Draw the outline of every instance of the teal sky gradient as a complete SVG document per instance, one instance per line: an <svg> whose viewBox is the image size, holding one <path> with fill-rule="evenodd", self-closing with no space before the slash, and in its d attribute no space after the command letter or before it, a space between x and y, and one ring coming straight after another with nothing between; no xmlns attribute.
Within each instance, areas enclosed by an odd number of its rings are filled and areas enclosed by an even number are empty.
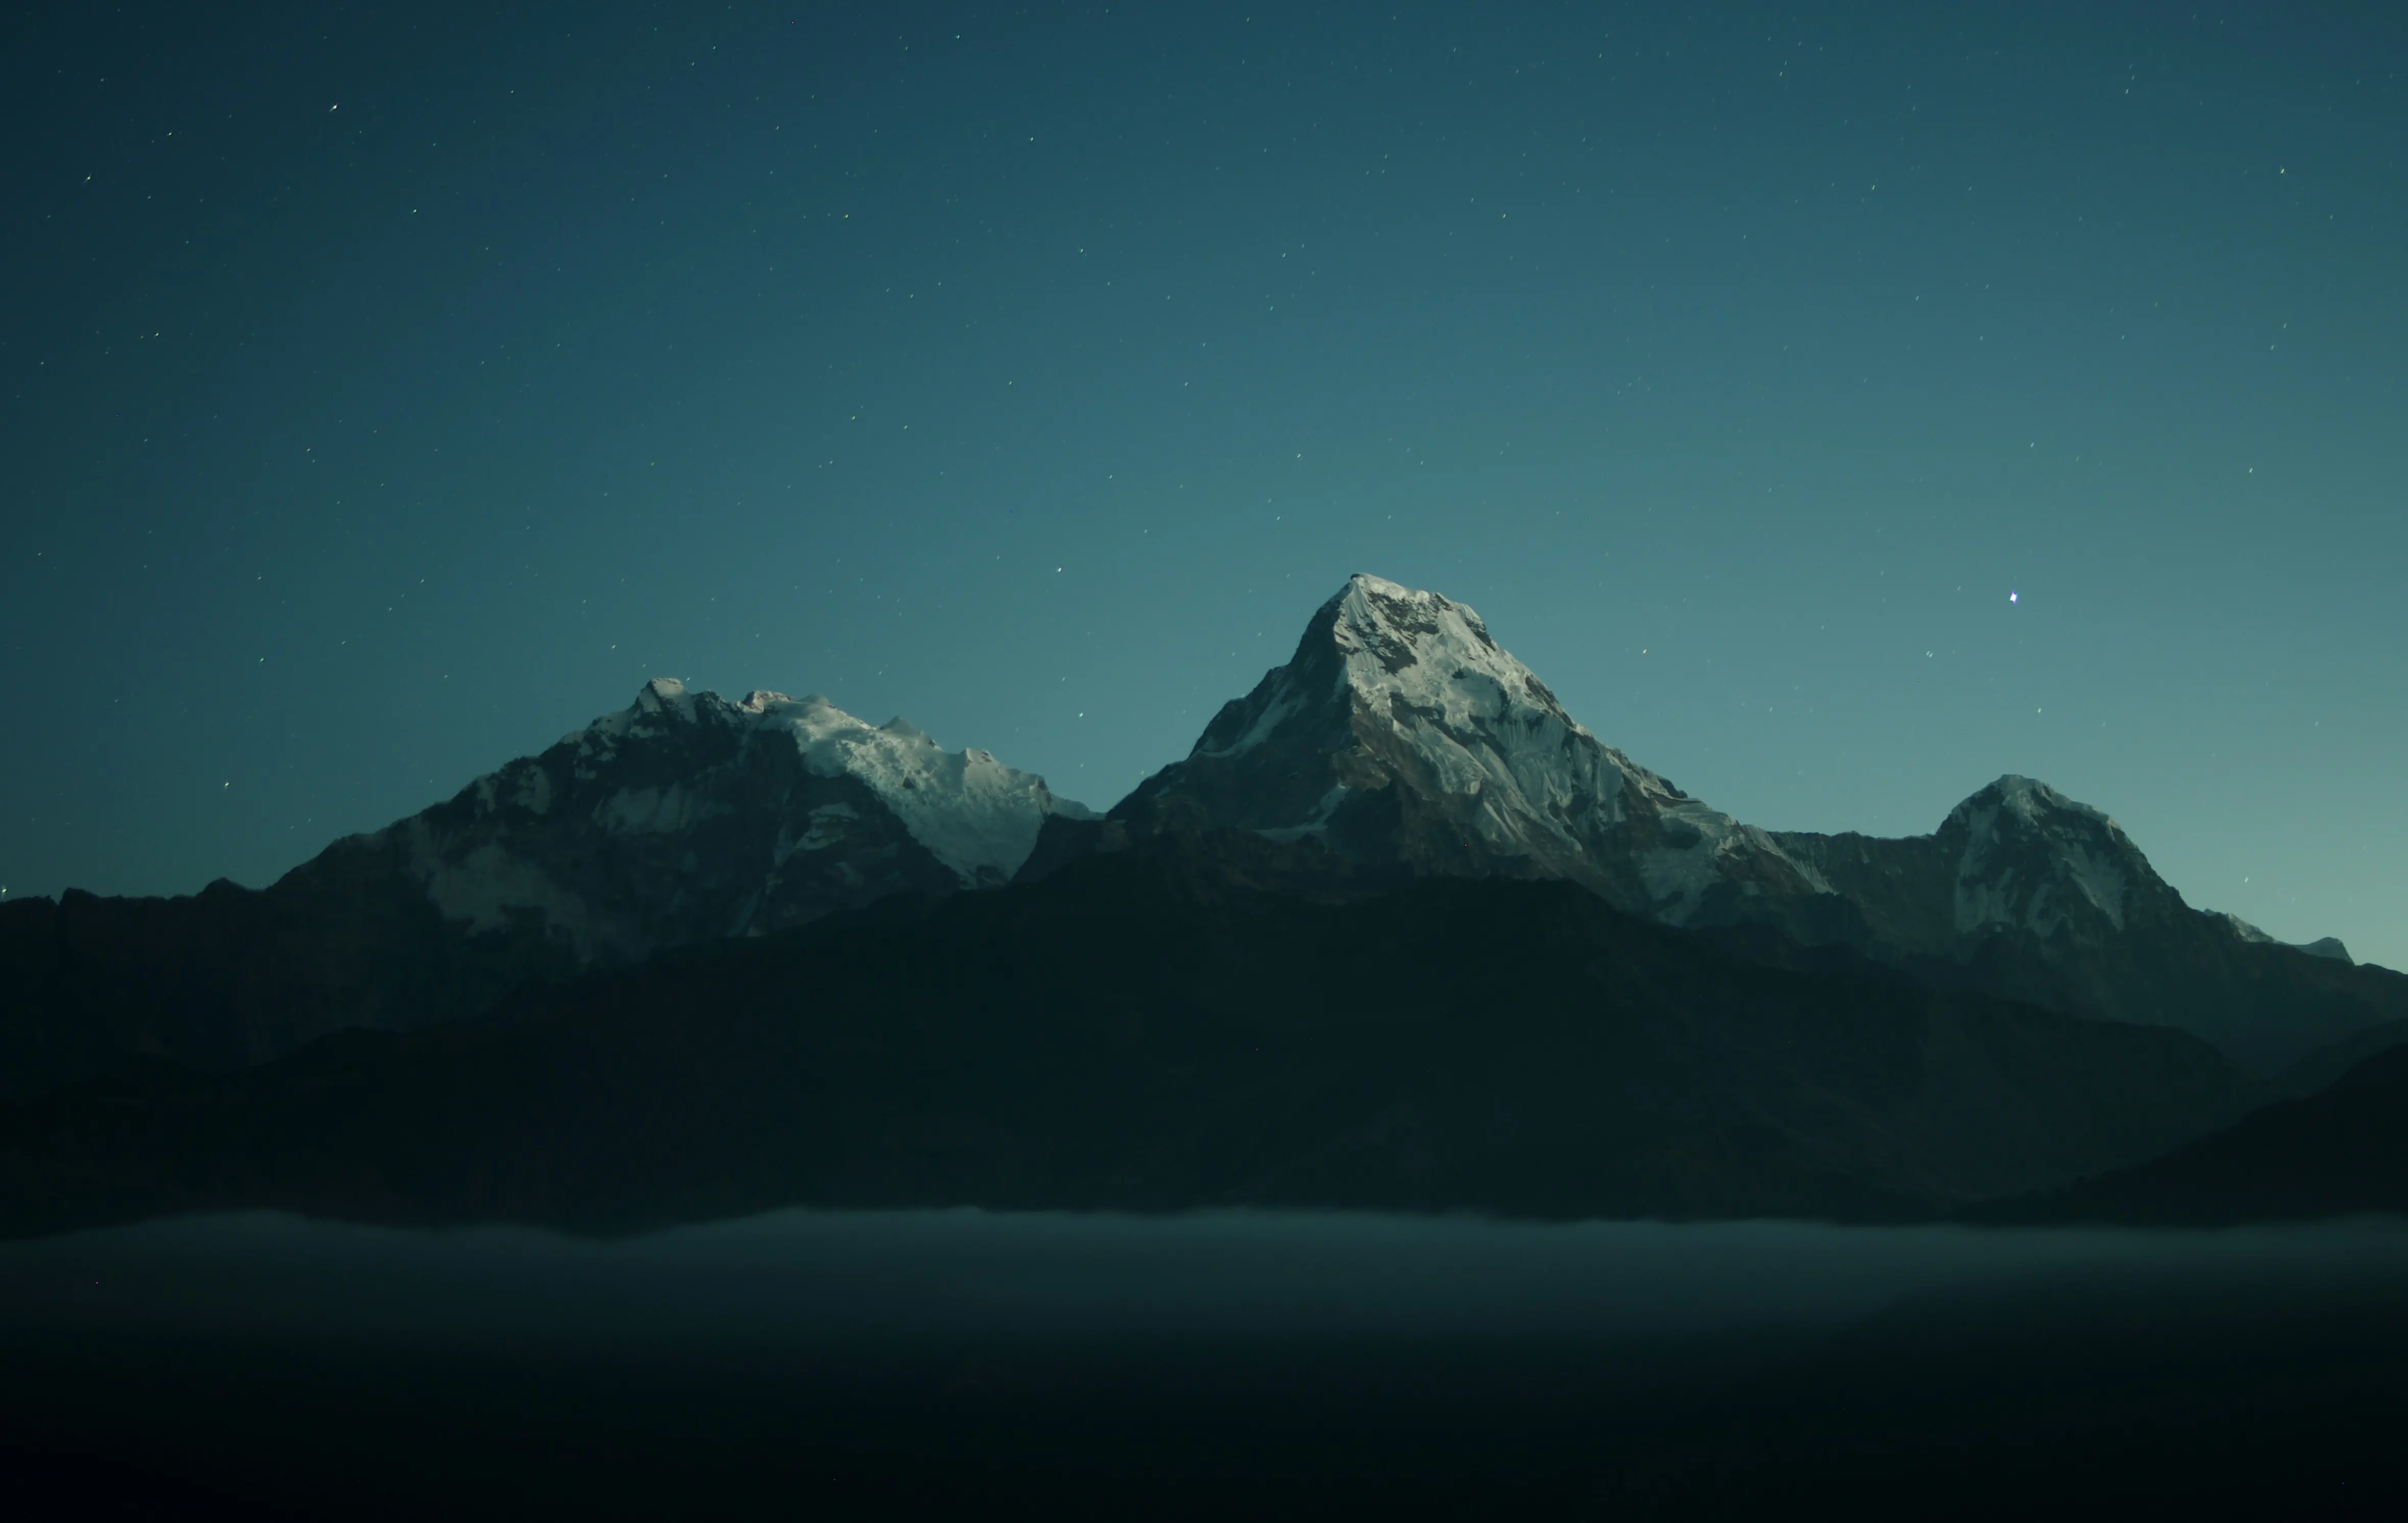
<svg viewBox="0 0 2408 1523"><path fill-rule="evenodd" d="M1107 806L1283 658L1313 606L1359 569L1468 601L1598 734L1723 809L1769 827L1919 833L2000 773L2032 774L2114 814L2190 902L2408 967L2408 110L2400 19L2342 7L171 7L8 22L0 315L0 648L16 680L0 775L0 879L11 891L188 892L218 875L254 884L627 702L646 676L824 693L872 721L898 714Z"/></svg>

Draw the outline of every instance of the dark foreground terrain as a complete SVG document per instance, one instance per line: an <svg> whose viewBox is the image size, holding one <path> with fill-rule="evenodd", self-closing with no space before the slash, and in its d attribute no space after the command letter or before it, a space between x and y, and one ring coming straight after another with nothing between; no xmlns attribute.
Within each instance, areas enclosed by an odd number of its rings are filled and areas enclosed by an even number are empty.
<svg viewBox="0 0 2408 1523"><path fill-rule="evenodd" d="M2408 1213L2408 1046L2392 1046L2360 1060L2326 1089L2255 1111L2227 1130L2182 1146L2168 1156L2030 1198L2000 1203L1982 1214L2002 1221L2096 1221L2194 1226L2309 1220L2365 1212Z"/></svg>
<svg viewBox="0 0 2408 1523"><path fill-rule="evenodd" d="M2408 1407L2408 1228L2374 1222L2224 1233L1835 1228L1786 1223L1511 1225L1463 1219L1237 1213L1147 1218L944 1213L787 1213L609 1243L505 1229L425 1234L254 1217L193 1219L0 1246L0 1441L15 1516L762 1516L1883 1517L2384 1517L2404 1501L2396 1415Z"/></svg>
<svg viewBox="0 0 2408 1523"><path fill-rule="evenodd" d="M2229 1123L2265 1097L2264 1086L2200 1040L2175 1030L2086 1020L1970 993L1938 991L1832 948L1788 967L1625 916L1571 884L1439 879L1297 891L1268 847L1233 860L1169 843L1078 862L1043 882L929 904L900 902L792 932L522 990L494 1016L411 1033L344 1032L262 1068L211 1076L155 1064L0 1111L0 1228L22 1234L181 1210L270 1206L388 1222L517 1221L616 1231L796 1204L1165 1210L1238 1204L1494 1212L1520 1216L1924 1217L2147 1160Z"/></svg>

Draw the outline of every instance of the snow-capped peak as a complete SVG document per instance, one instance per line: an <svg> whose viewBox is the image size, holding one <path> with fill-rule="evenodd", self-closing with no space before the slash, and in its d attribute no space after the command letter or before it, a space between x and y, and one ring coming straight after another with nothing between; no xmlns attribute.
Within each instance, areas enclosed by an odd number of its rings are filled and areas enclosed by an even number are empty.
<svg viewBox="0 0 2408 1523"><path fill-rule="evenodd" d="M1007 883L1032 853L1046 817L1093 818L1082 805L1054 797L1040 777L1005 766L984 750L948 751L906 720L873 727L815 693L799 700L759 689L736 703L665 676L645 683L630 705L471 784L453 799L370 838L393 848L441 914L480 932L508 930L530 914L585 961L726 934L767 933L893 893L930 894Z"/></svg>
<svg viewBox="0 0 2408 1523"><path fill-rule="evenodd" d="M690 719L694 715L696 695L689 691L681 678L657 677L648 681L638 692L635 706L638 711L647 714L669 713L682 719Z"/></svg>
<svg viewBox="0 0 2408 1523"><path fill-rule="evenodd" d="M1708 896L1741 880L1818 891L1766 834L1709 808L1599 740L1571 718L1538 676L1497 643L1475 610L1436 594L1358 573L1315 612L1292 660L1218 714L1185 762L1153 777L1114 813L1143 824L1202 823L1253 830L1284 840L1309 835L1373 854L1395 853L1430 871L1571 877L1634 909L1685 922L1704 911ZM1348 815L1383 797L1405 814L1367 839Z"/></svg>
<svg viewBox="0 0 2408 1523"><path fill-rule="evenodd" d="M589 753L610 751L617 741L638 732L679 723L695 723L714 708L733 708L712 692L694 692L681 678L654 677L642 684L629 708L597 718L592 723L563 737L562 744L579 745Z"/></svg>
<svg viewBox="0 0 2408 1523"><path fill-rule="evenodd" d="M1477 611L1433 592L1409 589L1369 575L1356 574L1331 602L1330 638L1342 659L1346 679L1358 692L1386 696L1391 702L1466 719L1544 720L1585 735L1535 674L1496 644Z"/></svg>
<svg viewBox="0 0 2408 1523"><path fill-rule="evenodd" d="M2069 814L2092 822L2121 837L2124 832L2108 815L2093 806L2068 797L2044 782L2019 775L2006 774L1961 802L1951 814L1951 821L1989 811L2004 811L2022 820L2037 821L2049 815Z"/></svg>
<svg viewBox="0 0 2408 1523"><path fill-rule="evenodd" d="M2007 774L1958 804L1942 825L1942 834L1963 833L1964 844L1957 877L1955 920L1959 934L1986 926L2021 926L2042 935L2100 917L2120 932L2136 893L2169 891L2122 829L2106 814L2030 777Z"/></svg>
<svg viewBox="0 0 2408 1523"><path fill-rule="evenodd" d="M1293 717L1350 693L1355 706L1393 719L1411 713L1455 729L1498 722L1543 726L1585 735L1535 675L1495 643L1476 611L1435 593L1407 588L1370 575L1356 574L1315 613L1291 662L1268 675L1254 694L1226 707L1196 745L1197 757L1234 758L1251 750L1283 730Z"/></svg>

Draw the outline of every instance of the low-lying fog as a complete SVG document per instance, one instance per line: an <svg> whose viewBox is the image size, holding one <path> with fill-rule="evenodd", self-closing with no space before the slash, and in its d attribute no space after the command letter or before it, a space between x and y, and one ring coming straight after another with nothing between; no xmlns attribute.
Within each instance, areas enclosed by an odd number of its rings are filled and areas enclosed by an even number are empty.
<svg viewBox="0 0 2408 1523"><path fill-rule="evenodd" d="M2386 1219L2218 1232L1843 1228L1794 1222L1521 1224L1474 1219L1227 1213L1174 1217L787 1212L608 1242L503 1228L412 1232L261 1215L192 1218L0 1245L0 1422L44 1463L113 1466L130 1452L172 1484L294 1490L306 1506L357 1507L363 1473L394 1509L459 1505L464 1487L495 1509L564 1503L637 1511L818 1491L973 1500L1007 1484L1103 1490L1108 1510L1155 1500L1168 1476L1194 1497L1275 1478L1294 1495L1405 1505L1523 1487L1537 1501L1748 1507L1839 1487L1962 1511L1969 1471L1992 1499L2143 1492L2214 1504L2369 1500L2401 1478L2385 1413L2408 1406L2408 1224Z"/></svg>
<svg viewBox="0 0 2408 1523"><path fill-rule="evenodd" d="M546 1345L652 1354L670 1347L755 1357L774 1348L973 1339L1269 1338L1645 1340L1841 1326L1914 1302L1973 1306L2077 1289L2309 1288L2354 1281L2408 1283L2408 1225L2377 1218L2318 1226L2202 1232L2076 1230L1861 1229L1797 1222L1530 1224L1472 1218L1224 1212L1154 1217L944 1211L836 1213L796 1210L610 1242L501 1227L419 1232L259 1214L194 1217L0 1245L0 1335L79 1327L122 1333L137 1329L309 1342Z"/></svg>

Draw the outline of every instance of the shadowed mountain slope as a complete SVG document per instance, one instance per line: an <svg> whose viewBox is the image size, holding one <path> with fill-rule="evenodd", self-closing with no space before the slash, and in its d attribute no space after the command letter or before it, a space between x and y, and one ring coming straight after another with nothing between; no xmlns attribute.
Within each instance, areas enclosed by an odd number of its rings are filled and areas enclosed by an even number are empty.
<svg viewBox="0 0 2408 1523"><path fill-rule="evenodd" d="M1921 986L1871 965L1821 975L1751 963L1560 883L1426 880L1397 887L1304 847L1228 835L1155 842L1071 864L1040 884L837 917L779 937L720 944L522 992L494 1016L401 1036L354 1032L241 1075L132 1074L0 1112L0 1214L20 1231L168 1210L272 1205L396 1221L503 1219L614 1229L797 1203L1168 1208L1243 1203L1578 1215L1914 1217L2143 1159L2231 1119L2260 1087L2201 1041L2167 1030L2089 1021Z"/></svg>
<svg viewBox="0 0 2408 1523"><path fill-rule="evenodd" d="M1981 1215L1992 1219L2017 1222L2092 1222L2205 1226L2318 1218L2377 1212L2408 1214L2408 1046L2393 1045L2361 1060L2331 1085L2312 1094L2265 1106L2215 1134L2192 1142L2163 1158L2082 1182L2057 1192L2002 1203Z"/></svg>

